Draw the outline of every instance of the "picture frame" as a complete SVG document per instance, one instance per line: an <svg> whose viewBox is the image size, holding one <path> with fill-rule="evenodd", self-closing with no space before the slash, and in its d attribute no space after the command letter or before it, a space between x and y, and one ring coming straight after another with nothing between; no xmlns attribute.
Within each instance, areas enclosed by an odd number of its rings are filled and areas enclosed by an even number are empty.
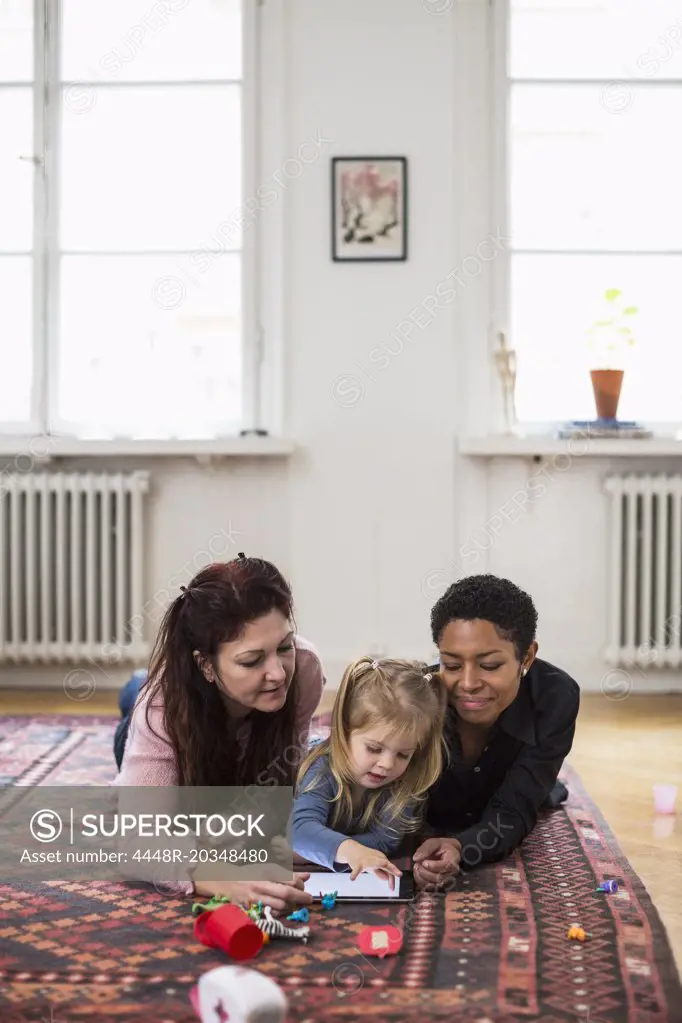
<svg viewBox="0 0 682 1023"><path fill-rule="evenodd" d="M408 181L407 158L403 156L389 156L373 157L354 156L350 157L333 157L331 161L332 195L332 259L336 262L370 262L403 261L407 260L408 244L407 216L408 212Z"/></svg>

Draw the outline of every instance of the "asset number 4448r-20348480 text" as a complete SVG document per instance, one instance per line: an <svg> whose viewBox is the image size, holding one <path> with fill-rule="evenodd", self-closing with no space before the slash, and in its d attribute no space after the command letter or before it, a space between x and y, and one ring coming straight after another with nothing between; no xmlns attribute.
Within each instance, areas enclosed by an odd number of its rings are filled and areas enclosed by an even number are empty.
<svg viewBox="0 0 682 1023"><path fill-rule="evenodd" d="M195 848L187 851L177 849L151 850L135 850L130 857L133 861L142 862L185 863L191 864L210 863L266 863L269 858L267 849L220 849ZM127 862L129 857L126 852L101 850L35 851L24 849L20 859L20 863L100 863L104 862L123 863Z"/></svg>

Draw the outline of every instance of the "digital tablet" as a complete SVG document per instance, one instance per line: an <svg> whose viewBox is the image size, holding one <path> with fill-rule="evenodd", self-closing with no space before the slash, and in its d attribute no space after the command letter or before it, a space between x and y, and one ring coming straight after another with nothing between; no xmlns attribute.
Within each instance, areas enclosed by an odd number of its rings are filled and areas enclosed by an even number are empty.
<svg viewBox="0 0 682 1023"><path fill-rule="evenodd" d="M413 899L415 892L413 875L411 871L403 871L402 876L397 878L394 890L390 889L388 881L384 880L369 872L363 872L355 880L351 880L351 874L347 872L313 871L304 886L306 892L312 895L315 901L320 901L324 895L337 891L337 902L370 901L405 902Z"/></svg>

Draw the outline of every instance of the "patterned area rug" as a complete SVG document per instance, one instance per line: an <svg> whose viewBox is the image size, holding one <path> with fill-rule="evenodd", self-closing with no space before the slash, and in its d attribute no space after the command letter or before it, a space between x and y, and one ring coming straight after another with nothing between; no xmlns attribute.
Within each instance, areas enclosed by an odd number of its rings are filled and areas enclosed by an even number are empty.
<svg viewBox="0 0 682 1023"><path fill-rule="evenodd" d="M290 1005L288 1023L313 1023L345 1019L378 1023L417 1023L428 1017L472 1023L662 1023L682 1022L682 992L665 932L649 898L575 774L568 768L564 776L571 793L568 805L545 814L523 847L506 862L470 871L447 896L422 897L409 907L348 906L312 913L310 943L271 942L250 965L272 976L286 990ZM191 900L170 898L152 890L110 883L67 883L56 880L49 884L0 886L0 1020L4 1023L110 1023L190 1023L193 1019L187 991L203 971L225 963L226 957L195 942L192 931ZM111 746L115 720L76 718L0 719L0 775L7 784L107 784L115 774ZM368 960L357 949L357 934L364 924L395 922L404 930L404 948L398 957ZM576 921L594 936L584 944L567 940L567 928ZM614 877L621 887L616 896L595 893L598 881Z"/></svg>

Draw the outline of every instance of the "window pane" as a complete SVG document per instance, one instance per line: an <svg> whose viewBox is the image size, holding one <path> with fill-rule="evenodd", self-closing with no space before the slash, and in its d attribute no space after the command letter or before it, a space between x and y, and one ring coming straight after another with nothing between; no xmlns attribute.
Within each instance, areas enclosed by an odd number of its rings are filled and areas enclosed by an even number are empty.
<svg viewBox="0 0 682 1023"><path fill-rule="evenodd" d="M682 11L677 0L543 0L511 0L509 69L512 77L557 78L625 78L682 77Z"/></svg>
<svg viewBox="0 0 682 1023"><path fill-rule="evenodd" d="M109 82L117 80L140 81L178 79L193 80L216 79L237 79L241 77L241 0L159 0L153 3L148 0L117 0L105 3L94 0L63 0L62 76L65 81Z"/></svg>
<svg viewBox="0 0 682 1023"><path fill-rule="evenodd" d="M0 295L2 299L0 306L0 359L4 370L0 392L0 422L21 422L31 420L31 393L33 360L32 347L32 261L30 256L20 257L0 256Z"/></svg>
<svg viewBox="0 0 682 1023"><path fill-rule="evenodd" d="M0 251L30 251L32 247L33 215L33 191L34 163L29 159L19 159L33 155L32 86L25 87L0 89L0 182Z"/></svg>
<svg viewBox="0 0 682 1023"><path fill-rule="evenodd" d="M628 87L632 106L620 115L610 113L600 101L600 86L512 86L511 113L511 213L513 246L520 248L567 249L682 249L682 203L678 200L682 173L682 148L675 126L682 124L682 85L656 88Z"/></svg>
<svg viewBox="0 0 682 1023"><path fill-rule="evenodd" d="M0 82L29 82L33 80L34 71L33 40L33 0L0 0Z"/></svg>
<svg viewBox="0 0 682 1023"><path fill-rule="evenodd" d="M109 251L157 249L233 248L241 244L236 224L225 230L225 222L233 220L241 199L241 144L240 87L218 85L111 89L101 86L91 92L95 102L86 114L69 109L67 88L62 141L62 247L67 250L91 249Z"/></svg>
<svg viewBox="0 0 682 1023"><path fill-rule="evenodd" d="M520 421L550 422L578 418L596 417L589 373L591 357L587 347L587 330L603 310L601 299L606 288L619 288L640 313L630 322L638 340L626 367L619 413L619 418L666 422L680 421L682 413L682 351L678 325L682 320L682 257L626 256L517 255L512 258L512 343L518 353L517 412Z"/></svg>
<svg viewBox="0 0 682 1023"><path fill-rule="evenodd" d="M229 254L206 258L203 267L194 269L194 282L187 277L175 257L129 257L65 256L62 260L62 281L58 416L81 436L169 437L204 438L238 429L241 412L241 338L240 257Z"/></svg>

